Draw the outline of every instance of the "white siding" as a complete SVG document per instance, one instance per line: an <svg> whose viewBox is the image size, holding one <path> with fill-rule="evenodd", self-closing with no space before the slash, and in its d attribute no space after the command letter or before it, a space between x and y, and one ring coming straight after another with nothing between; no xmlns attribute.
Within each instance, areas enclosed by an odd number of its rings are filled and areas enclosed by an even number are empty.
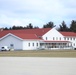
<svg viewBox="0 0 76 75"><path fill-rule="evenodd" d="M70 36L65 37L66 39L66 41L69 41L73 43L71 44L73 48L76 48L76 37ZM74 40L74 38L75 38L75 39Z"/></svg>
<svg viewBox="0 0 76 75"><path fill-rule="evenodd" d="M24 41L23 42L23 50L35 50L40 47L40 44L38 40L26 40ZM30 42L30 46L29 44ZM33 46L33 44L34 44L34 45ZM37 46L37 44L38 44L38 45Z"/></svg>
<svg viewBox="0 0 76 75"><path fill-rule="evenodd" d="M21 40L11 35L9 35L7 36L1 40L0 41L0 50L2 46L6 46L10 47L11 43L12 44L14 45L14 49L17 50L23 49L22 48L23 46L21 45L23 45Z"/></svg>
<svg viewBox="0 0 76 75"><path fill-rule="evenodd" d="M57 30L53 28L54 29L52 29L42 36L44 40L56 40L54 41L59 40L64 40L64 38L62 34L57 31Z"/></svg>

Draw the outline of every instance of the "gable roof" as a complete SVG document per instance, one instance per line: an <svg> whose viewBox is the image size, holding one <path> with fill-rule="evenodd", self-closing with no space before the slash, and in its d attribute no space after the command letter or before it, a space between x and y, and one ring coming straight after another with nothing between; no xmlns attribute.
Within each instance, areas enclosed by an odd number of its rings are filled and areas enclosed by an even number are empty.
<svg viewBox="0 0 76 75"><path fill-rule="evenodd" d="M0 39L1 40L7 37L7 36L11 36L10 35L17 38L21 40L23 40L23 39L19 37L14 35L14 34L9 33L7 34L1 38Z"/></svg>
<svg viewBox="0 0 76 75"><path fill-rule="evenodd" d="M39 36L41 36L50 30L52 28L41 28L39 29L29 29L17 30L6 30L0 31L0 38L1 38L9 33L14 34L14 35L19 37L23 39L40 39Z"/></svg>
<svg viewBox="0 0 76 75"><path fill-rule="evenodd" d="M0 38L1 38L6 35L10 33L14 35L23 39L40 39L42 38L38 38L48 32L48 31L52 29L50 28L41 28L39 29L29 29L15 30L6 30L0 31ZM72 32L59 32L64 36L76 36L76 33Z"/></svg>
<svg viewBox="0 0 76 75"><path fill-rule="evenodd" d="M35 34L26 34L22 33L24 34L18 33L14 33L14 35L20 38L25 39L42 39L40 38Z"/></svg>
<svg viewBox="0 0 76 75"><path fill-rule="evenodd" d="M64 36L76 36L76 33L74 32L59 32Z"/></svg>

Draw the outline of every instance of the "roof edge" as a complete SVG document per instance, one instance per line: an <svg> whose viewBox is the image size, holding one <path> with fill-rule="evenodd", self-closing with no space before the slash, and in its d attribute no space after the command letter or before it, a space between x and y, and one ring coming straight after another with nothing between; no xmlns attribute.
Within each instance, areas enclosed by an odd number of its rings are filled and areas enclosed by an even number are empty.
<svg viewBox="0 0 76 75"><path fill-rule="evenodd" d="M18 40L23 40L23 39L11 33L9 33L4 36L0 38L0 40L1 40L10 35L14 37L20 39Z"/></svg>

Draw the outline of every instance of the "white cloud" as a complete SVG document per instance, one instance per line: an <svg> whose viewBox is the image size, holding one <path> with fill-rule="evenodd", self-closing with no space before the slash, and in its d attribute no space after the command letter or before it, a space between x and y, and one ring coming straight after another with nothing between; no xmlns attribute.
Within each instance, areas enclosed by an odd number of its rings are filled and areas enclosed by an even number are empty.
<svg viewBox="0 0 76 75"><path fill-rule="evenodd" d="M10 26L15 25L22 25L24 26L30 24L28 23L32 23L32 24L37 26L38 25L40 27L42 27L42 25L50 21L52 21L56 24L58 24L56 25L60 24L61 21L66 20L67 22L71 20L76 19L75 12L76 14L76 6L75 8L76 4L76 1L74 0L66 0L68 1L64 0L4 0L0 1L0 22L1 20L0 25L1 27L1 24L5 24Z"/></svg>

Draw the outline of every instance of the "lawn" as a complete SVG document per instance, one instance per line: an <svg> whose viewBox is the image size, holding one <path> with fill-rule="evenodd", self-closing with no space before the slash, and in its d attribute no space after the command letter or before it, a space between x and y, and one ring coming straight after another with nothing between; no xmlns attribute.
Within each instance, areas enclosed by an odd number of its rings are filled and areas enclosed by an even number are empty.
<svg viewBox="0 0 76 75"><path fill-rule="evenodd" d="M76 57L76 50L40 50L36 51L38 50L28 51L29 50L25 51L0 51L0 57Z"/></svg>

